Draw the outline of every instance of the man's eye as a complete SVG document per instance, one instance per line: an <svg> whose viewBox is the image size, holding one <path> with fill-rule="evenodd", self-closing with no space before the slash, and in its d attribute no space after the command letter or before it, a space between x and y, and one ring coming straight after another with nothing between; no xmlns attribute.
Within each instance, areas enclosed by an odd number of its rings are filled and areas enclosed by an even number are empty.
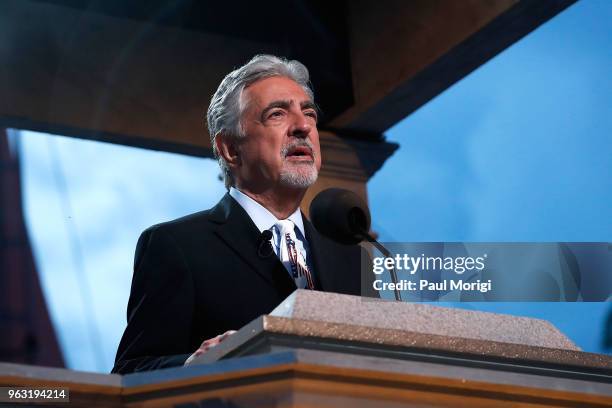
<svg viewBox="0 0 612 408"><path fill-rule="evenodd" d="M317 119L317 115L316 112L312 111L306 111L304 114L307 116L311 117L315 119Z"/></svg>
<svg viewBox="0 0 612 408"><path fill-rule="evenodd" d="M275 118L282 117L284 113L283 112L283 111L278 110L280 111L274 111L270 113L268 117L271 118Z"/></svg>

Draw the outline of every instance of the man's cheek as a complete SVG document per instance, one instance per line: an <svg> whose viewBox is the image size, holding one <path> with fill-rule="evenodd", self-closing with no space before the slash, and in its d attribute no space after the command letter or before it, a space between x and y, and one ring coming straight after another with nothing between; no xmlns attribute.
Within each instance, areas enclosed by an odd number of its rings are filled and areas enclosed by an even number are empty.
<svg viewBox="0 0 612 408"><path fill-rule="evenodd" d="M320 147L318 140L313 144L315 164L317 169L317 171L319 171L321 167L322 159Z"/></svg>

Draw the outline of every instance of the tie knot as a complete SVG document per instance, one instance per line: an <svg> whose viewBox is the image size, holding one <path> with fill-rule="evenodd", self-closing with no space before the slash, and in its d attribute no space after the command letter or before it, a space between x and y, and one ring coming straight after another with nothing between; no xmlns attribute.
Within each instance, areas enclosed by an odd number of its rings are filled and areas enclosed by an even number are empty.
<svg viewBox="0 0 612 408"><path fill-rule="evenodd" d="M294 231L294 224L291 220L285 219L287 220L279 220L276 224L277 227L281 235L284 235L288 233L292 234Z"/></svg>

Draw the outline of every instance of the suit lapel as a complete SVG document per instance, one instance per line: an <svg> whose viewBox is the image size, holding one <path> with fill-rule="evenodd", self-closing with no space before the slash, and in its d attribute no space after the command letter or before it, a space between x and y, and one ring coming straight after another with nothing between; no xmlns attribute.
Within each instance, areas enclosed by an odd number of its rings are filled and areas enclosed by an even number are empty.
<svg viewBox="0 0 612 408"><path fill-rule="evenodd" d="M314 269L314 274L318 284L316 289L326 291L334 291L334 267L331 263L331 258L325 241L305 216L303 214L305 232L312 256L312 262Z"/></svg>
<svg viewBox="0 0 612 408"><path fill-rule="evenodd" d="M274 253L266 257L262 257L258 254L260 239L260 232L246 212L230 195L226 194L222 199L211 211L210 220L217 225L214 232L221 239L247 264L264 279L278 290L284 298L296 289L295 282L291 278L282 264Z"/></svg>

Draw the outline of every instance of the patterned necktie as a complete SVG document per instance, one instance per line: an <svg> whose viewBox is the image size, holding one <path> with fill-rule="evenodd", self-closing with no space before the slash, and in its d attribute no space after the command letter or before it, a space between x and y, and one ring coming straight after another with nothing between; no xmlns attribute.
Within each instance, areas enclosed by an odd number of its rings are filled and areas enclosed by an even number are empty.
<svg viewBox="0 0 612 408"><path fill-rule="evenodd" d="M305 280L305 287L309 289L314 289L314 282L310 271L301 252L297 250L295 243L297 239L295 232L295 226L293 222L289 220L280 220L274 225L279 235L279 250L278 255L280 260L287 269L296 282L296 285L300 288L300 283Z"/></svg>

